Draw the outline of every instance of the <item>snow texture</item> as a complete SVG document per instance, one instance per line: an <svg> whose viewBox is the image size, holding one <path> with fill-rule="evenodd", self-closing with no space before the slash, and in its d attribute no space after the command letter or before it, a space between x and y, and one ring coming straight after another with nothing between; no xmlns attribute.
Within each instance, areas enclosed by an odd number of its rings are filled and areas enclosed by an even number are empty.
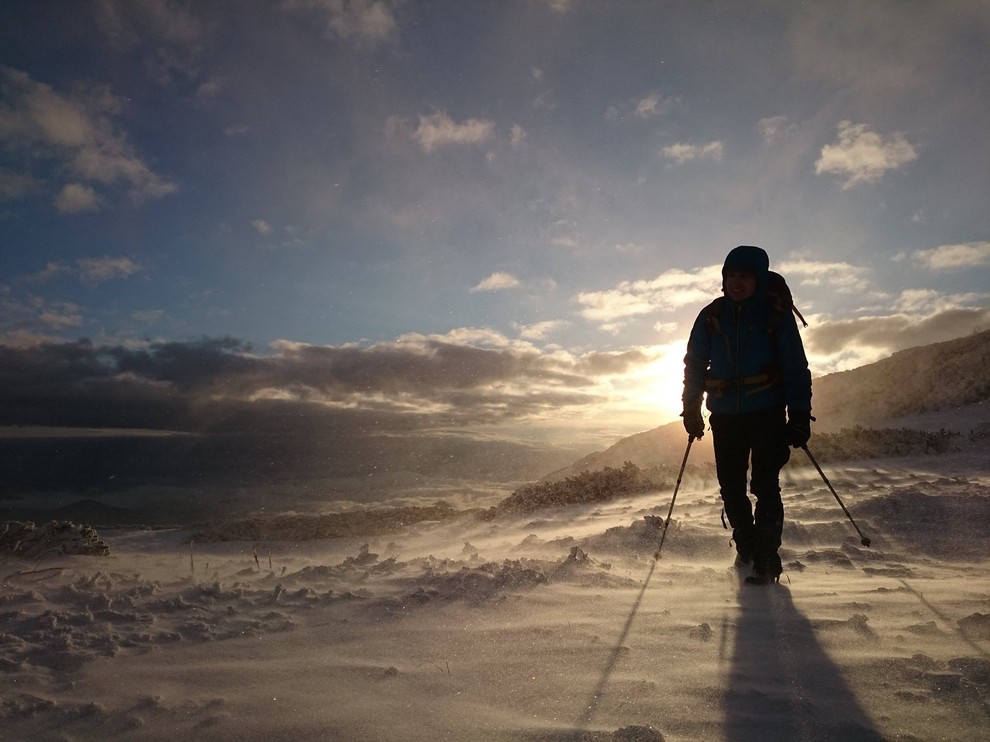
<svg viewBox="0 0 990 742"><path fill-rule="evenodd" d="M866 549L817 473L808 468L785 471L784 576L778 586L746 586L719 518L720 502L707 479L684 480L660 557L654 557L672 491L634 492L603 501L487 511L418 506L343 519L351 527L333 535L322 516L262 517L247 531L243 522L182 530L91 530L66 524L4 525L3 589L0 595L0 721L5 739L69 739L531 740L535 742L685 740L984 740L990 723L990 484L986 471L987 440L981 438L955 454L830 465L827 476L872 544Z"/></svg>

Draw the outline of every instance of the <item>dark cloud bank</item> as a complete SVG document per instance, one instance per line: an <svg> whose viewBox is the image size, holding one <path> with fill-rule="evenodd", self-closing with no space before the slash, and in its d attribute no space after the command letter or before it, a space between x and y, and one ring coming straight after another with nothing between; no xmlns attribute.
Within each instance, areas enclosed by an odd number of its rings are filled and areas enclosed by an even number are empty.
<svg viewBox="0 0 990 742"><path fill-rule="evenodd" d="M521 425L552 410L595 402L590 379L568 365L525 349L486 349L421 338L415 342L367 347L289 346L267 357L250 352L251 348L231 339L158 344L145 349L99 346L86 342L42 345L24 349L0 347L0 426L9 426L0 443L3 461L0 482L7 496L43 491L89 496L139 487L220 489L306 487L334 500L335 483L378 477L384 485L398 478L439 477L508 482L534 478L586 451L548 445L534 445L477 433L488 426Z"/></svg>

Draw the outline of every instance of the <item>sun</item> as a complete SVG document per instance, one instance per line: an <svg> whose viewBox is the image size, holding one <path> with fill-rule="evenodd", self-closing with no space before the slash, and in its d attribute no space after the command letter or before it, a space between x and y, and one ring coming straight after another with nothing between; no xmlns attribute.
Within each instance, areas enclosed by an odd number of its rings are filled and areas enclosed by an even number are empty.
<svg viewBox="0 0 990 742"><path fill-rule="evenodd" d="M626 394L630 402L638 408L641 413L650 414L661 424L678 419L682 409L681 397L682 393L684 369L683 363L684 349L680 343L651 348L656 358L638 369L627 378Z"/></svg>

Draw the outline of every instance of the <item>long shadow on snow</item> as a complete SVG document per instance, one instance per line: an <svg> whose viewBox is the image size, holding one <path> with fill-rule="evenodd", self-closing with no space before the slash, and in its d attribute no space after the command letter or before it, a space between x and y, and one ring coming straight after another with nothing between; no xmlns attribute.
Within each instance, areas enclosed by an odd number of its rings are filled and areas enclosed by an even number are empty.
<svg viewBox="0 0 990 742"><path fill-rule="evenodd" d="M657 565L656 558L651 564L650 569L647 575L627 618L619 638L611 652L607 664L597 685L585 706L578 723L578 729L587 730L598 709L599 704L603 697L617 663L621 657L624 645L643 598Z"/></svg>
<svg viewBox="0 0 990 742"><path fill-rule="evenodd" d="M789 590L781 585L766 587L739 585L740 618L737 626L725 703L725 739L729 742L749 742L753 740L777 740L791 742L878 742L884 740L844 680L840 671L819 644L809 622L794 606Z"/></svg>

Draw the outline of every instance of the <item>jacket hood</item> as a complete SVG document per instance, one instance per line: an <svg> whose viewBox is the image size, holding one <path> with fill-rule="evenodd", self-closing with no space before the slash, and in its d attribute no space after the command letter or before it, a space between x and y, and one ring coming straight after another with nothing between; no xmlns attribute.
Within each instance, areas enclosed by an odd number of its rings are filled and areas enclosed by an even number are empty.
<svg viewBox="0 0 990 742"><path fill-rule="evenodd" d="M729 252L723 265L722 272L723 280L722 284L723 292L725 288L724 276L731 269L743 269L751 271L757 279L757 293L765 292L767 286L769 269L769 256L761 247L743 245L735 248Z"/></svg>

